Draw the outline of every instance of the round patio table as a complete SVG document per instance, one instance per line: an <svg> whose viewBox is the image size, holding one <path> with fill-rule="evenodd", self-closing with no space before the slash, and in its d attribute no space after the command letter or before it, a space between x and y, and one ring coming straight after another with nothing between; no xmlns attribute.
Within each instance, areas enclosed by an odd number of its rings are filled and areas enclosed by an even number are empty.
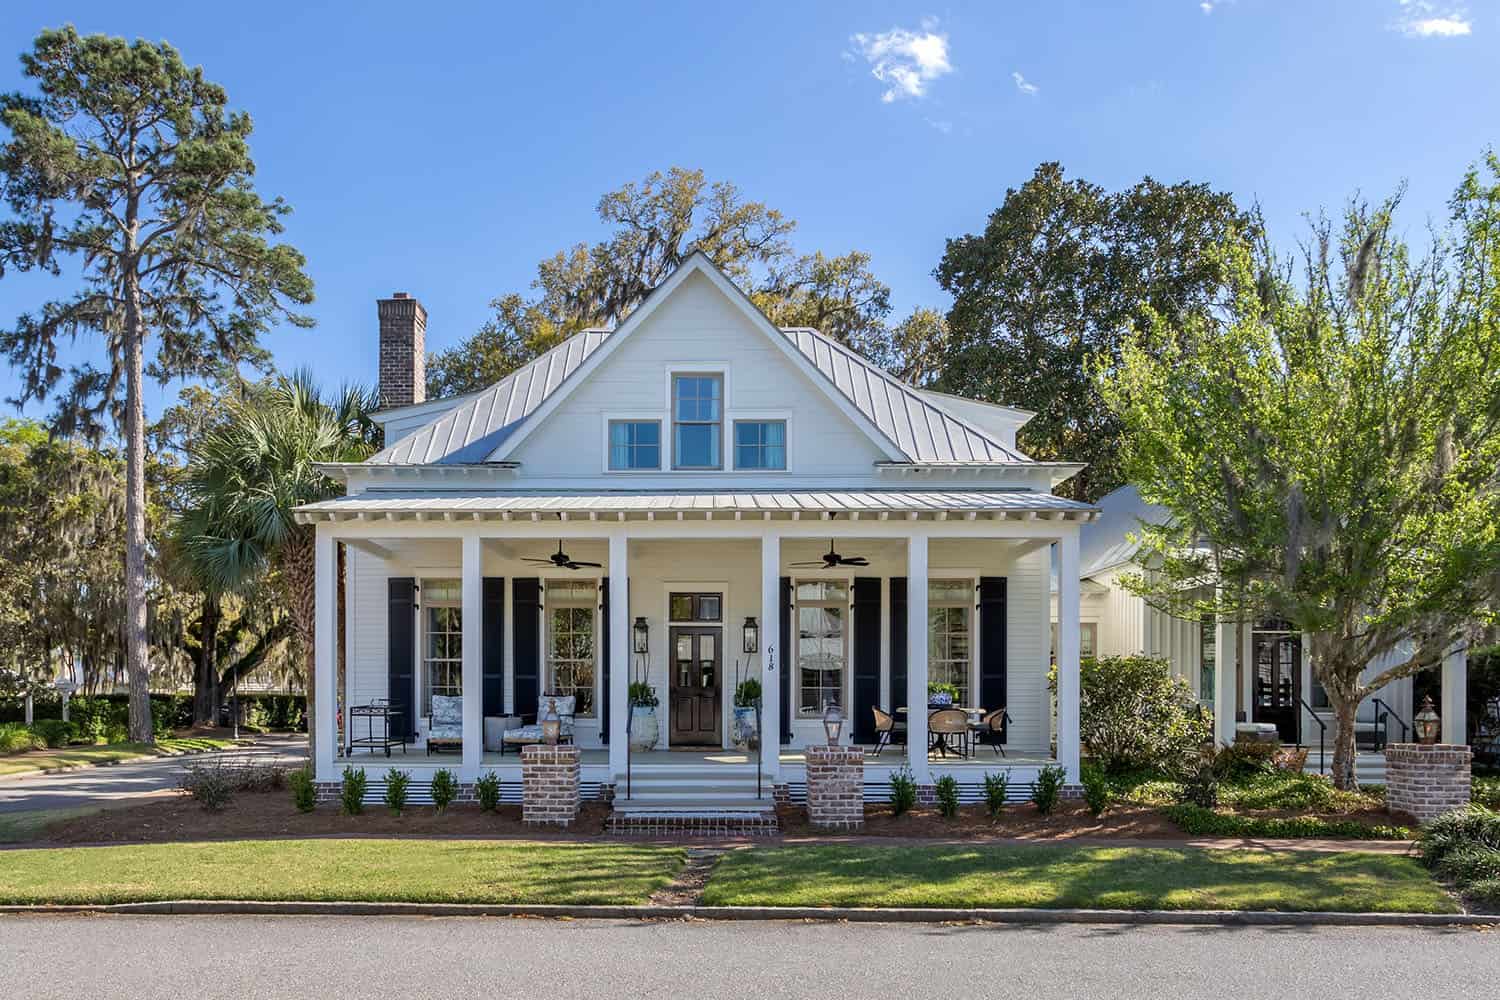
<svg viewBox="0 0 1500 1000"><path fill-rule="evenodd" d="M985 708L957 705L928 705L929 718L935 712L955 709L967 714L971 731L985 715ZM948 742L948 733L938 733L935 741L929 749L938 751L945 759L950 749L962 757L967 755L958 748L952 747ZM910 710L906 707L896 708L896 715L908 715Z"/></svg>

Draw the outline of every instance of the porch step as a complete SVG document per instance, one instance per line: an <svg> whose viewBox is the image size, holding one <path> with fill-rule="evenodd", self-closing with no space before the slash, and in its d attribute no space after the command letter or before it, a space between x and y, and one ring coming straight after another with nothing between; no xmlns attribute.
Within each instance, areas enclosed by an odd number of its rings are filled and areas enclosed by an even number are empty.
<svg viewBox="0 0 1500 1000"><path fill-rule="evenodd" d="M1385 784L1385 758L1383 754L1363 752L1355 757L1355 779L1360 784ZM1332 766L1332 753L1326 754L1321 768L1318 754L1315 749L1309 756L1304 768L1305 773L1316 774L1321 773L1325 774L1330 773Z"/></svg>
<svg viewBox="0 0 1500 1000"><path fill-rule="evenodd" d="M671 804L634 802L624 803L617 799L607 823L607 832L620 835L644 835L774 836L780 833L779 819L769 801L763 807L730 805L718 800L687 800Z"/></svg>

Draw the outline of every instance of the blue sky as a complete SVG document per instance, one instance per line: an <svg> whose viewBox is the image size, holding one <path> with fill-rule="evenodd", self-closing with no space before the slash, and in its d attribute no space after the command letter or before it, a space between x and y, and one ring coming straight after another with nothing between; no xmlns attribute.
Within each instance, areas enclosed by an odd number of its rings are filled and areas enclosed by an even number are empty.
<svg viewBox="0 0 1500 1000"><path fill-rule="evenodd" d="M375 297L403 289L429 308L428 349L451 347L486 318L489 298L528 286L540 257L600 234L592 209L600 193L669 165L698 166L798 220L797 247L837 253L861 247L892 290L897 313L948 303L931 276L947 237L971 231L1044 159L1112 189L1149 174L1163 181L1200 180L1262 204L1279 242L1295 239L1303 212L1336 207L1356 189L1377 198L1408 182L1406 225L1414 237L1443 207L1466 165L1497 140L1500 102L1500 2L1417 0L1174 0L947 3L634 4L260 3L249 5L10 0L0 8L0 91L23 86L16 58L40 28L71 21L82 31L169 40L254 116L259 189L293 205L287 238L306 254L317 287L316 330L277 329L266 340L280 366L310 365L325 383L375 379ZM0 323L43 301L47 282L0 278ZM0 396L15 393L15 376L0 368Z"/></svg>

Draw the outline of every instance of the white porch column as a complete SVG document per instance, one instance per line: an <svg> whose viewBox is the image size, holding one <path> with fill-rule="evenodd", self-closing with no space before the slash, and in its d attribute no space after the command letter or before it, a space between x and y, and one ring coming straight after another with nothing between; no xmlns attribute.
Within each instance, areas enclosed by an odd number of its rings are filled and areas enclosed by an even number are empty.
<svg viewBox="0 0 1500 1000"><path fill-rule="evenodd" d="M628 747L627 725L629 716L628 687L630 681L631 639L630 625L628 559L629 536L622 531L609 536L608 548L609 602L610 657L609 690L604 694L609 700L609 761L612 774L619 778L626 774Z"/></svg>
<svg viewBox="0 0 1500 1000"><path fill-rule="evenodd" d="M477 534L466 534L462 539L461 572L461 608L462 642L461 680L462 692L462 755L459 776L461 781L470 782L479 779L483 753L483 671L482 540Z"/></svg>
<svg viewBox="0 0 1500 1000"><path fill-rule="evenodd" d="M316 525L314 598L315 606L314 652L315 744L312 748L315 774L318 780L330 781L335 779L335 747L337 742L336 691L337 657L337 577L336 540L326 522Z"/></svg>
<svg viewBox="0 0 1500 1000"><path fill-rule="evenodd" d="M1459 745L1467 744L1467 644L1456 647L1447 654L1442 664L1441 683L1441 738L1443 743ZM1421 706L1413 706L1414 712Z"/></svg>
<svg viewBox="0 0 1500 1000"><path fill-rule="evenodd" d="M1080 781L1080 561L1078 529L1075 525L1058 539L1059 631L1057 645L1057 725L1056 760L1066 771L1069 784Z"/></svg>
<svg viewBox="0 0 1500 1000"><path fill-rule="evenodd" d="M924 535L914 535L908 538L908 595L907 599L908 629L907 752L908 766L917 785L930 784L932 780L927 756L928 734L927 717L929 665L928 660L928 538ZM1076 600L1074 624L1076 629Z"/></svg>
<svg viewBox="0 0 1500 1000"><path fill-rule="evenodd" d="M1213 699L1214 723L1214 739L1217 745L1229 745L1234 741L1237 704L1235 683L1236 673L1235 664L1229 654L1234 650L1235 624L1220 620L1215 627L1215 673Z"/></svg>
<svg viewBox="0 0 1500 1000"><path fill-rule="evenodd" d="M793 669L795 651L793 638L781 636L780 577L780 533L768 532L761 537L761 606L760 629L762 705L760 743L762 774L773 783L779 779L781 728L781 672Z"/></svg>

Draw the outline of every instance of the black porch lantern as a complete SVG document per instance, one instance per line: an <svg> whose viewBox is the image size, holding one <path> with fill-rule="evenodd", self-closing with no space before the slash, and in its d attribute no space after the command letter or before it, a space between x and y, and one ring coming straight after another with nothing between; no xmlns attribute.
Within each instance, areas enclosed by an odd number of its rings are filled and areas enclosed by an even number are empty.
<svg viewBox="0 0 1500 1000"><path fill-rule="evenodd" d="M752 616L747 616L742 627L743 636L742 651L748 654L758 652L759 627L756 618Z"/></svg>
<svg viewBox="0 0 1500 1000"><path fill-rule="evenodd" d="M1419 744L1431 746L1437 743L1441 734L1441 723L1430 696L1424 696L1424 701L1420 710L1413 719L1414 730Z"/></svg>
<svg viewBox="0 0 1500 1000"><path fill-rule="evenodd" d="M648 634L649 630L646 618L639 615L635 620L632 629L632 647L634 653L643 655L648 653Z"/></svg>

